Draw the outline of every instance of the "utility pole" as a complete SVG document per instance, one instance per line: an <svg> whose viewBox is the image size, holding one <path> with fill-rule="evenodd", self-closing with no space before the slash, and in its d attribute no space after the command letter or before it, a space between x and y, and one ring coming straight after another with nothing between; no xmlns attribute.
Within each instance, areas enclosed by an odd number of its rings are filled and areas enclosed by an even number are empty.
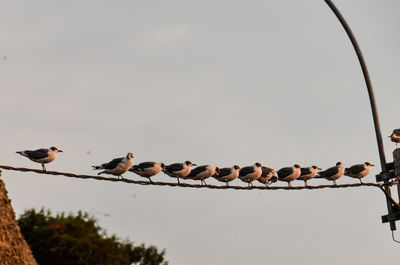
<svg viewBox="0 0 400 265"><path fill-rule="evenodd" d="M373 88L366 63L356 39L350 27L338 9L331 0L325 0L326 3L339 20L346 32L352 44L358 58L364 77L370 101L371 108L374 124L376 137L382 170L380 174L376 176L376 180L384 182L384 188L386 195L386 199L388 211L388 215L382 216L382 222L389 222L391 231L396 230L396 226L395 221L400 220L400 206L392 200L390 200L391 196L391 185L390 180L395 178L393 169L393 163L387 164L385 156L383 143L378 114ZM400 153L396 153L398 162L400 165ZM400 192L400 187L398 184L398 189Z"/></svg>
<svg viewBox="0 0 400 265"><path fill-rule="evenodd" d="M393 150L394 164L394 169L395 177L397 181L400 181L400 148ZM397 187L398 194L399 200L400 202L400 182L398 182Z"/></svg>
<svg viewBox="0 0 400 265"><path fill-rule="evenodd" d="M392 179L396 179L398 182L400 179L400 148L398 148L393 151L393 163L388 164L389 172L386 174L381 174L376 176L378 182L385 178L389 180ZM391 207L387 215L382 216L382 221L383 223L390 222L394 222L398 220L400 220L400 208L398 203L391 202L390 201ZM399 200L400 202L400 183L398 183L397 186ZM391 198L391 193L390 186L388 186L389 192L388 190L387 196L388 194ZM392 231L394 230L396 229L392 229Z"/></svg>

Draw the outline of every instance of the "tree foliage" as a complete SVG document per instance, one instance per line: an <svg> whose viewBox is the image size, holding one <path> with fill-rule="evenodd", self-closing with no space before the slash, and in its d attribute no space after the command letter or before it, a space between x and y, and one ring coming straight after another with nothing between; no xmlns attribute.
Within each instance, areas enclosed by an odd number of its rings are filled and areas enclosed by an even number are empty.
<svg viewBox="0 0 400 265"><path fill-rule="evenodd" d="M165 250L160 251L154 246L147 247L143 244L136 246L131 242L127 240L121 242L115 235L107 236L105 230L98 226L95 218L86 213L78 212L77 216L72 214L66 215L63 213L52 216L50 211L30 209L25 211L18 220L21 231L32 250L34 256L39 264L44 265L121 265L133 264L144 265L166 265L169 263L164 260Z"/></svg>

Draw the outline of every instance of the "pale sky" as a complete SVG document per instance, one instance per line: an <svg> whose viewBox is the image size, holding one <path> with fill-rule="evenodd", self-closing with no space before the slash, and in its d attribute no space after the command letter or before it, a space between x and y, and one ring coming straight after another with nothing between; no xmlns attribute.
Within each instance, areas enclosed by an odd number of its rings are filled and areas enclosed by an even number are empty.
<svg viewBox="0 0 400 265"><path fill-rule="evenodd" d="M20 150L56 146L64 151L53 163L46 165L49 170L95 175L90 167L133 152L134 162L159 161L167 164L189 160L200 165L211 164L221 167L252 165L255 161L277 169L297 163L304 166L317 165L325 169L341 161L347 166L368 161L377 165L364 182L374 182L380 167L368 95L358 62L350 42L335 16L323 0L235 1L35 1L4 1L0 10L0 23L1 141L0 164L36 168L42 167L15 153ZM328 189L313 191L234 191L146 186L5 171L2 175L18 216L24 209L46 207L55 211L75 212L82 210L94 214L109 234L167 249L166 257L172 265L241 264L393 264L398 262L399 245L392 241L389 226L381 223L381 215L386 214L386 203L382 192L375 188ZM398 113L400 73L399 0L337 0L337 4L357 37L368 65L375 90L388 162L395 147L386 136L400 126ZM154 177L155 181L176 181L161 173ZM344 176L337 184L358 182ZM144 180L134 174L126 173L127 178ZM328 184L323 180L313 180L310 184ZM233 185L246 185L236 180Z"/></svg>

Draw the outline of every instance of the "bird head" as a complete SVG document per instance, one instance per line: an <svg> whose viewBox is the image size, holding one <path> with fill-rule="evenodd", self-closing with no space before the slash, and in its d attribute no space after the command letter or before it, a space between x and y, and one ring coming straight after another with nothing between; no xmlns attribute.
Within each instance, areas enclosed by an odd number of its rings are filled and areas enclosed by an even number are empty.
<svg viewBox="0 0 400 265"><path fill-rule="evenodd" d="M254 164L256 167L260 167L258 168L262 167L261 163L257 162Z"/></svg>
<svg viewBox="0 0 400 265"><path fill-rule="evenodd" d="M293 166L296 168L301 168L300 165L296 164Z"/></svg>
<svg viewBox="0 0 400 265"><path fill-rule="evenodd" d="M54 147L49 148L54 152L62 152L64 151L57 149L59 148L52 146Z"/></svg>
<svg viewBox="0 0 400 265"><path fill-rule="evenodd" d="M367 162L363 163L367 166L376 166L374 165L369 162Z"/></svg>
<svg viewBox="0 0 400 265"><path fill-rule="evenodd" d="M338 166L342 165L342 162L338 162L337 161L336 166Z"/></svg>
<svg viewBox="0 0 400 265"><path fill-rule="evenodd" d="M313 169L318 170L323 170L317 166L313 165L315 166L312 166Z"/></svg>
<svg viewBox="0 0 400 265"><path fill-rule="evenodd" d="M185 161L185 163L184 164L188 166L198 166L190 161Z"/></svg>
<svg viewBox="0 0 400 265"><path fill-rule="evenodd" d="M240 170L240 166L236 165L235 165L232 167L236 170Z"/></svg>
<svg viewBox="0 0 400 265"><path fill-rule="evenodd" d="M166 165L164 163L160 163L160 165L163 171L164 170L166 169Z"/></svg>
<svg viewBox="0 0 400 265"><path fill-rule="evenodd" d="M126 157L126 158L130 159L131 157L133 160L133 154L132 153L128 153Z"/></svg>

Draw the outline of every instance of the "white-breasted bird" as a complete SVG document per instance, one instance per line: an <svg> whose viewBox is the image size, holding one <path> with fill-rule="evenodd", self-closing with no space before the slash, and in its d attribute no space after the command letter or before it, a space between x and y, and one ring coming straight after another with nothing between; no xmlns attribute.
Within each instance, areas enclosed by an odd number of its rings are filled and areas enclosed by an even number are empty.
<svg viewBox="0 0 400 265"><path fill-rule="evenodd" d="M228 168L223 168L219 170L219 174L213 176L215 179L221 182L225 182L227 187L228 185L229 187L229 182L230 182L238 178L240 169L241 168L237 165L232 166L234 167Z"/></svg>
<svg viewBox="0 0 400 265"><path fill-rule="evenodd" d="M133 163L133 153L129 153L125 156L127 157L116 158L111 161L107 163L102 164L98 166L92 166L94 170L104 169L104 171L98 173L98 175L105 173L107 174L111 174L123 179L122 174L126 172L132 167Z"/></svg>
<svg viewBox="0 0 400 265"><path fill-rule="evenodd" d="M336 166L329 168L328 169L324 171L320 171L316 177L314 178L325 178L325 179L333 181L334 185L338 185L336 184L336 180L343 176L344 172L345 172L345 168L342 162L338 162L337 161Z"/></svg>
<svg viewBox="0 0 400 265"><path fill-rule="evenodd" d="M64 152L56 147L51 147L47 149L44 148L35 150L31 150L17 151L16 153L26 157L35 162L42 164L42 166L43 172L47 172L44 164L49 163L55 160L57 156L58 152Z"/></svg>
<svg viewBox="0 0 400 265"><path fill-rule="evenodd" d="M344 175L354 178L358 178L360 181L360 183L363 183L361 179L362 178L369 174L371 170L371 166L375 166L369 162L365 162L364 164L357 164L345 169L345 171Z"/></svg>
<svg viewBox="0 0 400 265"><path fill-rule="evenodd" d="M181 178L185 179L190 173L192 169L192 166L196 166L196 164L194 164L190 161L186 161L183 163L176 163L169 165L167 165L164 171L164 173L172 177L178 178L177 179L179 185L180 183L179 179Z"/></svg>
<svg viewBox="0 0 400 265"><path fill-rule="evenodd" d="M307 181L313 178L317 175L318 171L319 170L323 170L317 166L313 165L315 166L307 167L302 167L301 170L301 175L296 179L299 180L303 180L305 183L306 188L308 186Z"/></svg>
<svg viewBox="0 0 400 265"><path fill-rule="evenodd" d="M292 167L285 167L278 170L278 180L287 182L288 183L288 187L291 187L291 183L290 182L297 179L301 174L301 167L297 164L296 164Z"/></svg>
<svg viewBox="0 0 400 265"><path fill-rule="evenodd" d="M400 143L400 129L394 129L392 133L389 137L391 138L391 141L396 143L396 147L397 147L397 143Z"/></svg>
<svg viewBox="0 0 400 265"><path fill-rule="evenodd" d="M133 172L138 175L149 179L150 182L154 182L151 179L151 177L157 174L166 168L165 164L164 163L152 162L142 162L142 163L135 165L134 165L128 170L131 172Z"/></svg>
<svg viewBox="0 0 400 265"><path fill-rule="evenodd" d="M272 183L276 182L278 180L278 176L277 172L273 169L268 167L263 166L262 168L262 172L261 176L257 179L259 182L264 184L267 186Z"/></svg>
<svg viewBox="0 0 400 265"><path fill-rule="evenodd" d="M209 165L202 165L192 169L188 176L185 178L195 180L200 180L202 184L206 185L205 179L215 175L218 175L219 171L219 168L215 166Z"/></svg>
<svg viewBox="0 0 400 265"><path fill-rule="evenodd" d="M249 187L252 186L253 188L253 186L252 182L260 177L262 173L262 167L261 163L256 162L253 166L249 166L241 168L239 172L239 179L243 181L244 182L248 183Z"/></svg>

